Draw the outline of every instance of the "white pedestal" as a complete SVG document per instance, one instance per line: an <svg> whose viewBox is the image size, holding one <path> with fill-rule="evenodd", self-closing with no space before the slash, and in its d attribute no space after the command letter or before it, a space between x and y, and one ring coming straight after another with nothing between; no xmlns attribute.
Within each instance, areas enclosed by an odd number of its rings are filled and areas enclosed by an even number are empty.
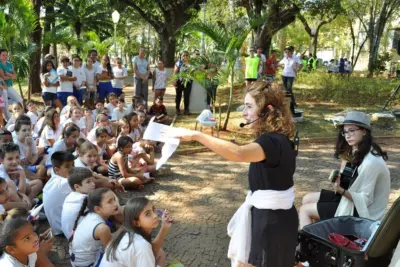
<svg viewBox="0 0 400 267"><path fill-rule="evenodd" d="M190 98L190 102L189 109L191 113L201 113L203 110L207 108L207 104L206 100L207 94L206 90L200 84L196 82L193 82Z"/></svg>

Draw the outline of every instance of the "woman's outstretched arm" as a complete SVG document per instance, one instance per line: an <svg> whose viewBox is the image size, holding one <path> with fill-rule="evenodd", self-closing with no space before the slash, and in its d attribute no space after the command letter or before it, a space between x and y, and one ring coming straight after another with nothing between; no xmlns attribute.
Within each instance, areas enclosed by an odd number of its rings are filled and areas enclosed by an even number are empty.
<svg viewBox="0 0 400 267"><path fill-rule="evenodd" d="M230 142L217 138L211 136L203 133L182 128L171 128L167 133L167 137L173 137L178 138L182 141L196 141L202 144L210 149L214 152L228 160L238 162L258 162L264 160L266 157L264 151L260 145L256 143L252 143L245 145L240 146Z"/></svg>

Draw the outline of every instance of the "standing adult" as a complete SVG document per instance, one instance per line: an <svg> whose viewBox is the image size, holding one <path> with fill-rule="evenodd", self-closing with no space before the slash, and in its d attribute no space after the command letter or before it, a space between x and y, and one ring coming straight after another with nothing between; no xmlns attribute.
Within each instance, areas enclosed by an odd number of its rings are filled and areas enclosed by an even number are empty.
<svg viewBox="0 0 400 267"><path fill-rule="evenodd" d="M134 57L133 60L134 81L135 89L135 96L137 97L141 97L146 103L146 108L148 104L148 79L150 71L149 64L146 58L145 57L145 50L142 46L139 50L139 55Z"/></svg>
<svg viewBox="0 0 400 267"><path fill-rule="evenodd" d="M250 50L250 54L249 56L245 58L245 65L246 63L245 73L246 87L253 82L257 80L258 76L258 72L261 59L257 56L255 56L254 51L255 53L254 48L251 48Z"/></svg>
<svg viewBox="0 0 400 267"><path fill-rule="evenodd" d="M250 162L248 177L250 190L243 205L237 211L229 223L228 228L228 233L231 237L228 254L232 261L232 266L245 266L249 264L259 267L273 266L278 267L294 267L294 255L297 243L298 216L294 204L294 187L293 176L296 165L296 152L292 143L289 138L294 135L295 128L290 113L284 104L284 94L277 84L271 85L265 82L258 81L253 83L248 87L244 102L245 107L243 113L246 124L252 128L258 137L255 141L249 144L240 146L224 140L196 131L180 128L170 128L165 136L178 138L182 141L198 141L219 155L229 160L237 162Z"/></svg>
<svg viewBox="0 0 400 267"><path fill-rule="evenodd" d="M260 64L258 72L258 76L257 79L260 79L262 76L264 72L265 66L267 60L265 55L263 53L263 49L261 47L257 47L257 51L256 49L257 55L260 59Z"/></svg>
<svg viewBox="0 0 400 267"><path fill-rule="evenodd" d="M271 56L268 59L265 64L265 69L266 79L270 81L275 81L276 79L276 71L278 64L278 62L276 58L276 50L272 50L271 52Z"/></svg>
<svg viewBox="0 0 400 267"><path fill-rule="evenodd" d="M192 88L192 83L194 82L190 79L181 77L175 82L176 94L175 100L176 106L176 114L180 115L181 111L180 110L180 105L182 97L182 92L184 95L184 113L185 115L189 115L190 96ZM176 62L174 69L174 74L189 72L191 67L190 61L190 57L188 51L184 51L183 54L183 59Z"/></svg>
<svg viewBox="0 0 400 267"><path fill-rule="evenodd" d="M301 70L303 66L301 60L293 54L293 48L290 46L285 48L286 55L279 63L280 66L284 66L284 68L282 74L283 85L286 91L286 93L291 95L292 107L292 113L296 103L295 98L293 92L293 84L296 76L299 71Z"/></svg>
<svg viewBox="0 0 400 267"><path fill-rule="evenodd" d="M15 77L17 77L14 69L12 64L9 60L8 51L5 49L0 49L0 78L2 78L5 82L8 88L7 90L3 90L3 99L5 103L4 113L7 120L10 116L10 115L8 107L8 97L12 100L17 102L22 103L23 100L21 96L13 89L12 84L12 80L17 78Z"/></svg>

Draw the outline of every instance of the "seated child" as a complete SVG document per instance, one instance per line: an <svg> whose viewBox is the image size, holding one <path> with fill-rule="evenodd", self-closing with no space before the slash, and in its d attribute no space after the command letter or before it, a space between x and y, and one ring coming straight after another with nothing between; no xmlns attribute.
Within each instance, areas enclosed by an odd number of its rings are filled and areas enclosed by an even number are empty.
<svg viewBox="0 0 400 267"><path fill-rule="evenodd" d="M38 118L37 108L34 102L30 101L28 101L26 105L28 110L29 111L25 114L30 118L32 126L32 131L35 124L36 125Z"/></svg>
<svg viewBox="0 0 400 267"><path fill-rule="evenodd" d="M13 141L12 133L10 131L6 130L0 130L0 145L7 143L12 143Z"/></svg>
<svg viewBox="0 0 400 267"><path fill-rule="evenodd" d="M117 121L125 115L127 114L126 112L126 108L124 108L125 102L126 101L122 98L120 98L117 103L117 107L113 109L112 116L111 120L113 121Z"/></svg>
<svg viewBox="0 0 400 267"><path fill-rule="evenodd" d="M108 112L108 116L112 116L113 109L114 110L117 106L117 104L118 100L115 94L116 93L110 93L108 96L108 102L105 106L106 109L107 107Z"/></svg>
<svg viewBox="0 0 400 267"><path fill-rule="evenodd" d="M17 120L15 126L15 130L16 136L13 141L19 146L20 152L20 159L26 173L30 172L30 180L37 178L43 179L46 171L45 166L45 160L42 160L38 165L38 150L36 145L32 137L31 132L31 122L29 117L25 115L21 115ZM33 174L37 172L37 175Z"/></svg>
<svg viewBox="0 0 400 267"><path fill-rule="evenodd" d="M67 239L71 237L73 226L83 202L89 192L91 192L95 190L94 178L91 171L86 168L75 167L71 169L68 178L68 183L72 191L64 200L63 207L61 213L61 223L62 231Z"/></svg>
<svg viewBox="0 0 400 267"><path fill-rule="evenodd" d="M155 159L154 144L150 141L145 140L141 140L133 144L131 156L132 154L133 158L131 162L130 163L132 168L136 170L141 170L142 168L144 172L152 173L156 172L156 164Z"/></svg>
<svg viewBox="0 0 400 267"><path fill-rule="evenodd" d="M49 148L53 146L56 141L58 140L62 133L63 126L60 123L60 117L58 113L55 109L50 109L47 113L46 111L45 119L42 126L39 131L38 134L39 138L38 151L40 147L44 153L47 153ZM39 154L41 154L40 151Z"/></svg>
<svg viewBox="0 0 400 267"><path fill-rule="evenodd" d="M131 128L130 123L127 117L128 116L125 116L118 121L117 138L116 143L118 143L119 138L122 136L129 136L131 132Z"/></svg>
<svg viewBox="0 0 400 267"><path fill-rule="evenodd" d="M105 222L112 216L118 214L120 208L118 199L112 190L105 188L98 188L88 194L87 198L83 202L75 221L70 239L70 254L71 264L74 266L98 266L103 254L104 248L106 247L112 236L110 227Z"/></svg>
<svg viewBox="0 0 400 267"><path fill-rule="evenodd" d="M138 117L135 111L125 116L124 117L129 121L131 129L131 133L129 135L132 139L135 142L140 140L141 138L141 134L139 126Z"/></svg>
<svg viewBox="0 0 400 267"><path fill-rule="evenodd" d="M95 120L95 124L94 128L91 129L87 135L88 142L89 141L93 143L96 141L96 135L95 133L97 128L101 127L102 128L106 128L111 136L111 134L112 134L108 117L105 113L98 113ZM114 141L115 143L115 138L111 138L108 140L108 144L109 144Z"/></svg>
<svg viewBox="0 0 400 267"><path fill-rule="evenodd" d="M168 115L167 117L167 112L166 108L163 104L163 97L161 96L157 96L154 103L151 107L149 113L149 115L155 116L156 117L155 121L160 123L169 125L171 123L171 119Z"/></svg>
<svg viewBox="0 0 400 267"><path fill-rule="evenodd" d="M24 114L24 109L21 103L17 102L14 102L12 106L12 115L7 122L7 123L5 126L6 129L12 132L14 129L16 120L19 116Z"/></svg>
<svg viewBox="0 0 400 267"><path fill-rule="evenodd" d="M79 148L79 156L74 162L75 167L83 167L88 169L93 172L93 177L95 178L94 182L95 182L97 188L103 187L112 189L118 191L123 191L123 187L116 181L102 175L100 173L107 173L107 168L100 163L98 156L98 150L96 146L90 142L86 140Z"/></svg>
<svg viewBox="0 0 400 267"><path fill-rule="evenodd" d="M65 121L64 121L63 125L64 127L67 123L71 123L71 122L77 125L80 129L80 130L85 137L87 133L86 130L86 123L82 115L82 108L78 106L74 106L76 107L72 107L70 111L70 118Z"/></svg>
<svg viewBox="0 0 400 267"><path fill-rule="evenodd" d="M107 144L107 138L109 138L109 136L108 132L106 128L97 128L96 131L96 143L92 143L97 147L99 160L101 166L105 166L105 171L101 174L108 175L108 170L107 172L108 167L105 163L105 160L107 160L111 158L113 151L110 150Z"/></svg>
<svg viewBox="0 0 400 267"><path fill-rule="evenodd" d="M46 184L43 189L43 200L44 208L46 216L51 228L54 235L62 234L61 218L64 201L67 196L72 192L70 187L68 183L68 179L69 173L73 167L74 163L74 156L70 152L64 151L58 151L52 154L51 159L52 164L55 175L52 176Z"/></svg>
<svg viewBox="0 0 400 267"><path fill-rule="evenodd" d="M10 199L10 193L8 187L8 186L5 179L1 178L0 179L0 215L4 213L6 210L3 205L7 203Z"/></svg>
<svg viewBox="0 0 400 267"><path fill-rule="evenodd" d="M68 114L70 109L75 106L78 106L78 102L75 96L68 96L67 99L67 105L63 107L63 108L60 113L60 117L65 117L63 120L63 121L67 119L67 114Z"/></svg>
<svg viewBox="0 0 400 267"><path fill-rule="evenodd" d="M94 126L95 116L93 116L93 110L88 108L89 107L84 107L83 110L84 114L83 118L82 118L86 126L87 131L88 133L90 128L91 130Z"/></svg>
<svg viewBox="0 0 400 267"><path fill-rule="evenodd" d="M1 249L0 266L5 267L28 266L26 267L43 266L54 266L48 258L47 254L52 248L54 237L47 239L45 238L51 230L50 229L38 236L34 231L33 226L26 218L18 217L5 221L0 237L1 243Z"/></svg>
<svg viewBox="0 0 400 267"><path fill-rule="evenodd" d="M137 115L138 115L138 119L139 123L138 125L142 134L141 138L142 136L143 138L143 135L147 127L147 123L149 122L146 122L146 114L144 112L140 111L136 111Z"/></svg>
<svg viewBox="0 0 400 267"><path fill-rule="evenodd" d="M127 189L136 189L141 190L144 188L143 184L149 183L154 181L154 178L144 176L144 171L136 171L129 168L128 163L128 157L132 151L133 140L128 136L121 136L118 141L117 147L117 151L112 157L109 162L108 169L109 177L116 180Z"/></svg>
<svg viewBox="0 0 400 267"><path fill-rule="evenodd" d="M112 238L105 251L105 254L102 259L100 266L123 266L150 267L155 266L166 267L166 255L162 248L164 240L169 230L173 223L173 220L166 210L162 215L162 222L161 227L155 239L152 242L151 238L153 230L157 228L159 224L158 215L153 204L146 197L133 197L126 203L124 211L124 224L120 231Z"/></svg>
<svg viewBox="0 0 400 267"><path fill-rule="evenodd" d="M0 177L1 177L7 180L11 180L15 183L12 189L16 192L18 187L19 193L26 194L31 200L37 196L41 191L43 187L43 184L41 180L37 179L29 181L26 177L25 173L23 169L19 164L20 160L20 150L18 145L13 143L8 143L0 146L0 159L2 163L0 166Z"/></svg>

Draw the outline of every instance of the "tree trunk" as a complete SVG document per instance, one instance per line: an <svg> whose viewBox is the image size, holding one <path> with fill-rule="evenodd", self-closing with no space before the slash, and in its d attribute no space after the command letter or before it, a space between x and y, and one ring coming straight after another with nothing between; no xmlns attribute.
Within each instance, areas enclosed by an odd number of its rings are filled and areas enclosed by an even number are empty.
<svg viewBox="0 0 400 267"><path fill-rule="evenodd" d="M164 31L158 33L159 38L160 52L160 57L164 62L165 66L169 68L174 67L175 63L175 62L176 40L174 35L170 33L166 30L164 28Z"/></svg>
<svg viewBox="0 0 400 267"><path fill-rule="evenodd" d="M311 52L316 59L317 48L318 44L318 40L319 32L318 31L312 36L311 37L311 41L310 54Z"/></svg>
<svg viewBox="0 0 400 267"><path fill-rule="evenodd" d="M228 104L226 115L224 122L224 124L222 130L225 131L227 130L227 128L230 116L231 108L233 94L234 70L234 65L232 65L231 74L230 88Z"/></svg>
<svg viewBox="0 0 400 267"><path fill-rule="evenodd" d="M37 16L38 22L36 27L34 31L32 32L31 37L32 42L36 44L37 48L35 52L30 56L29 60L29 64L31 68L30 72L29 83L29 92L34 93L40 93L41 91L40 71L41 47L42 30L41 26L39 22L40 14L41 0L32 0L34 7L35 12Z"/></svg>
<svg viewBox="0 0 400 267"><path fill-rule="evenodd" d="M44 29L43 34L51 31L51 26L54 22L54 18L52 17L51 17L54 13L54 5L50 4L47 4L45 8L45 13L46 15L44 19ZM50 52L50 48L51 44L45 44L44 46L43 44L43 49L42 51L43 57L47 54L51 53Z"/></svg>
<svg viewBox="0 0 400 267"><path fill-rule="evenodd" d="M269 56L270 49L272 41L273 36L271 35L266 35L262 36L258 35L256 37L255 44L256 44L258 48L258 46L262 47L264 55L265 55L267 59Z"/></svg>

